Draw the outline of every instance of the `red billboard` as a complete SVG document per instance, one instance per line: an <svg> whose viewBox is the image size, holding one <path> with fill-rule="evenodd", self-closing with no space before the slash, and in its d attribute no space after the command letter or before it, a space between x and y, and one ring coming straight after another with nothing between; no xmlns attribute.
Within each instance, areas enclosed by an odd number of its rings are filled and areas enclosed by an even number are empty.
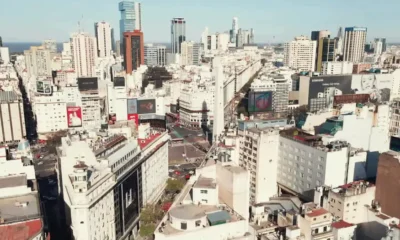
<svg viewBox="0 0 400 240"><path fill-rule="evenodd" d="M133 120L135 123L137 127L139 124L139 118L138 114L128 114L128 115L127 119L129 120Z"/></svg>
<svg viewBox="0 0 400 240"><path fill-rule="evenodd" d="M68 106L67 109L67 113L68 127L81 127L82 125L82 112L81 107L72 106Z"/></svg>

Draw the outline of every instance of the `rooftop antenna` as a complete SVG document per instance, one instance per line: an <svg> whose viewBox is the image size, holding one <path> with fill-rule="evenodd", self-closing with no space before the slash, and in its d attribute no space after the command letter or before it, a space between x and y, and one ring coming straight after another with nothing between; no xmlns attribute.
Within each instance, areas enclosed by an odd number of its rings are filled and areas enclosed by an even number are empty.
<svg viewBox="0 0 400 240"><path fill-rule="evenodd" d="M78 32L81 33L83 32L83 28L81 28L82 26L81 27L81 22L83 22L83 13L80 21L78 21Z"/></svg>

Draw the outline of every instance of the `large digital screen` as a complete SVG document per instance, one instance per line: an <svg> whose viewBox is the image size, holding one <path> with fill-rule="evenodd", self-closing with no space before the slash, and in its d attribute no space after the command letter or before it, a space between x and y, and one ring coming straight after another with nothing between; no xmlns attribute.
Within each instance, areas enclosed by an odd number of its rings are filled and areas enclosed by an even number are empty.
<svg viewBox="0 0 400 240"><path fill-rule="evenodd" d="M131 114L136 114L138 111L137 106L138 102L137 104L137 99L135 98L131 99L127 99L127 111L128 115Z"/></svg>
<svg viewBox="0 0 400 240"><path fill-rule="evenodd" d="M248 106L248 111L251 112L265 112L272 111L273 92L269 91L265 92L251 92L249 93Z"/></svg>
<svg viewBox="0 0 400 240"><path fill-rule="evenodd" d="M144 99L142 100L138 100L137 103L137 108L138 114L143 114L156 113L156 103L155 99Z"/></svg>
<svg viewBox="0 0 400 240"><path fill-rule="evenodd" d="M97 77L85 77L81 78L78 78L78 87L79 91L85 91L98 90L98 81Z"/></svg>
<svg viewBox="0 0 400 240"><path fill-rule="evenodd" d="M81 107L69 106L67 108L67 115L68 127L81 127L82 125L82 112Z"/></svg>
<svg viewBox="0 0 400 240"><path fill-rule="evenodd" d="M125 85L125 78L123 77L114 77L113 83L114 81L114 87L124 87Z"/></svg>

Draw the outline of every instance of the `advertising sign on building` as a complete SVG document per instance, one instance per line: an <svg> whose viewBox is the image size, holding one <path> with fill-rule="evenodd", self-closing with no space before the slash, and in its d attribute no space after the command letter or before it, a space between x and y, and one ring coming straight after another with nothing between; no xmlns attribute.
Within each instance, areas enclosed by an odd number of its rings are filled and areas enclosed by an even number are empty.
<svg viewBox="0 0 400 240"><path fill-rule="evenodd" d="M67 115L68 127L81 127L82 125L82 112L81 107L72 106L68 106L67 109Z"/></svg>
<svg viewBox="0 0 400 240"><path fill-rule="evenodd" d="M250 92L249 94L248 107L248 111L251 112L265 112L272 111L272 98L273 94L270 90L265 92Z"/></svg>
<svg viewBox="0 0 400 240"><path fill-rule="evenodd" d="M155 99L144 99L142 100L138 100L137 103L137 110L138 114L143 114L156 113L156 103Z"/></svg>
<svg viewBox="0 0 400 240"><path fill-rule="evenodd" d="M48 95L52 94L52 92L51 81L37 81L36 89L38 93L45 94L50 94Z"/></svg>
<svg viewBox="0 0 400 240"><path fill-rule="evenodd" d="M370 94L370 101L375 102L385 102L390 100L391 89L393 80L392 74L361 74L359 75L353 75L352 78L351 88L353 93L358 94Z"/></svg>
<svg viewBox="0 0 400 240"><path fill-rule="evenodd" d="M127 111L128 115L131 114L136 114L138 110L137 107L137 99L135 98L131 98L133 99L127 99Z"/></svg>
<svg viewBox="0 0 400 240"><path fill-rule="evenodd" d="M139 124L139 118L138 114L129 114L129 112L127 118L128 120L132 120L134 121L136 126L140 125Z"/></svg>
<svg viewBox="0 0 400 240"><path fill-rule="evenodd" d="M87 91L98 90L98 81L97 77L80 77L82 78L78 78L78 87L79 91Z"/></svg>

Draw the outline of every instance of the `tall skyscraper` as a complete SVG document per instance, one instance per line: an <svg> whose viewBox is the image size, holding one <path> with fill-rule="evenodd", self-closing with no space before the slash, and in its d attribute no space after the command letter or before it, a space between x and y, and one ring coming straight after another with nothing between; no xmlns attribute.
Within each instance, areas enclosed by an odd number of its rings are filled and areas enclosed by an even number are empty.
<svg viewBox="0 0 400 240"><path fill-rule="evenodd" d="M0 35L0 47L3 47L2 37Z"/></svg>
<svg viewBox="0 0 400 240"><path fill-rule="evenodd" d="M144 65L144 42L143 33L139 30L135 30L132 32L125 32L124 35L124 42L123 44L125 48L124 51L124 64L125 70L127 74L131 74L133 70L136 70L140 65Z"/></svg>
<svg viewBox="0 0 400 240"><path fill-rule="evenodd" d="M223 65L222 65L220 57L215 57L213 60L213 74L215 81L215 90L214 109L213 132L213 141L219 142L219 136L223 133L225 124L224 121L224 111L220 109L224 109L224 103L223 105L224 97L224 93L223 89L224 85L224 80Z"/></svg>
<svg viewBox="0 0 400 240"><path fill-rule="evenodd" d="M304 36L299 36L301 37L296 37L294 41L289 42L284 44L284 62L286 66L302 71L313 71L315 68L316 51L316 47L317 43Z"/></svg>
<svg viewBox="0 0 400 240"><path fill-rule="evenodd" d="M173 18L171 21L171 52L175 54L176 53L181 53L181 46L182 42L186 41L186 22L184 18Z"/></svg>
<svg viewBox="0 0 400 240"><path fill-rule="evenodd" d="M203 46L203 47L206 51L208 48L208 42L209 30L207 26L204 31L202 33L201 38L201 42Z"/></svg>
<svg viewBox="0 0 400 240"><path fill-rule="evenodd" d="M336 55L343 55L343 36L342 27L340 27L338 31L338 33L336 37L337 44L336 51Z"/></svg>
<svg viewBox="0 0 400 240"><path fill-rule="evenodd" d="M335 51L337 43L337 39L332 39L328 37L324 37L319 39L317 45L316 65L316 69L317 73L322 71L322 66L324 62L332 62L336 60L336 56Z"/></svg>
<svg viewBox="0 0 400 240"><path fill-rule="evenodd" d="M97 56L100 57L106 57L111 56L112 50L112 29L110 24L106 22L99 22L95 23L95 34L97 46Z"/></svg>
<svg viewBox="0 0 400 240"><path fill-rule="evenodd" d="M314 70L318 71L318 64L319 58L318 60L319 45L320 39L325 38L329 38L330 36L330 32L326 30L322 30L320 31L312 31L311 34L311 39L312 41L316 41L317 45L316 52L316 61L315 65L316 69Z"/></svg>
<svg viewBox="0 0 400 240"><path fill-rule="evenodd" d="M349 28L345 28L344 43L343 54L343 61L349 61L354 63L358 63L363 61L364 51L366 39L367 32L367 28L361 27L347 27Z"/></svg>
<svg viewBox="0 0 400 240"><path fill-rule="evenodd" d="M144 46L144 64L148 66L162 66L166 65L166 46L162 45L146 44Z"/></svg>
<svg viewBox="0 0 400 240"><path fill-rule="evenodd" d="M73 57L74 68L77 74L77 77L90 77L95 76L95 62L97 58L97 49L96 38L91 36L87 33L80 32L78 33L73 33L70 39L71 48Z"/></svg>
<svg viewBox="0 0 400 240"><path fill-rule="evenodd" d="M124 32L128 32L136 30L142 30L141 17L141 3L130 1L121 1L119 4L119 10L121 14L120 25L120 39L121 45L123 42L123 36ZM124 51L123 46L121 46L121 50Z"/></svg>
<svg viewBox="0 0 400 240"><path fill-rule="evenodd" d="M239 29L239 25L238 18L236 17L234 17L232 21L232 29L230 31L230 38L231 38L230 40L232 43L236 43L237 36Z"/></svg>
<svg viewBox="0 0 400 240"><path fill-rule="evenodd" d="M374 41L374 45L373 43L374 49L374 53L375 55L379 55L385 52L386 52L386 38L375 38Z"/></svg>
<svg viewBox="0 0 400 240"><path fill-rule="evenodd" d="M253 41L254 41L254 36L250 35L252 34L251 31L247 30L244 30L240 28L236 36L236 47L243 47L243 45L252 43L250 42Z"/></svg>

